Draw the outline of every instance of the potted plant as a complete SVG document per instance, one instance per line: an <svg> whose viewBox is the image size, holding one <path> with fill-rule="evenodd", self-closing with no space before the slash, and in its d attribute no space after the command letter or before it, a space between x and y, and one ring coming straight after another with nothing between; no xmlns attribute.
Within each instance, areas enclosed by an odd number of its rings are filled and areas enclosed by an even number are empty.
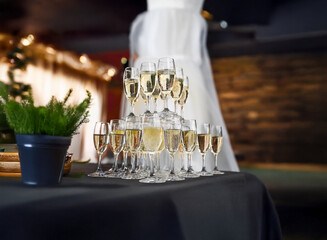
<svg viewBox="0 0 327 240"><path fill-rule="evenodd" d="M76 134L80 125L88 121L88 111L91 101L91 93L87 91L87 96L82 102L77 105L68 105L67 102L71 95L72 90L71 88L62 102L53 97L46 106L35 106L32 94L30 90L27 99L20 102L10 99L8 94L8 90L4 84L0 82L0 101L10 127L15 131L21 167L22 178L23 184L34 185L50 185L59 184L61 181L66 153L71 141L72 135Z"/></svg>

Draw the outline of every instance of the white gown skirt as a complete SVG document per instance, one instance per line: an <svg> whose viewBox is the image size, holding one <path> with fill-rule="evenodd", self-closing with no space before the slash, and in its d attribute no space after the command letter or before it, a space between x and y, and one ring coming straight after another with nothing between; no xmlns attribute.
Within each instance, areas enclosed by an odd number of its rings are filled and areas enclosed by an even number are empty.
<svg viewBox="0 0 327 240"><path fill-rule="evenodd" d="M190 11L174 9L166 9L149 11L139 15L133 23L130 36L131 50L131 65L139 68L142 62L153 62L157 64L159 57L171 57L175 59L175 65L184 69L184 75L189 77L190 84L189 91L189 96L184 108L184 119L196 119L198 124L207 123L223 126L223 145L219 157L218 167L222 170L235 171L239 171L231 146L227 130L221 112L217 95L217 91L214 84L210 62L206 47L206 40L207 26L200 14ZM140 96L135 105L135 114L143 114L146 108L143 100ZM201 157L197 148L193 155L193 163L196 170L201 170ZM121 108L121 116L127 116L130 110L125 97L123 96ZM214 162L214 158L212 153L208 151L206 155L206 163L209 170L213 168ZM168 100L169 110L174 111L174 104L171 98ZM158 111L163 110L163 103L159 98L158 103ZM139 55L133 63L135 52Z"/></svg>

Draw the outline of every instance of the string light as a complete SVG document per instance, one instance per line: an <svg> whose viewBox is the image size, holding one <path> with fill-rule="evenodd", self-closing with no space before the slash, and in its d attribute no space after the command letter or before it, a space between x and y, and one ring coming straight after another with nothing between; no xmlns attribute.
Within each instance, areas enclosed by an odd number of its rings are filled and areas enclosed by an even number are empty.
<svg viewBox="0 0 327 240"><path fill-rule="evenodd" d="M127 58L123 57L122 59L121 57L121 62L123 65L127 63Z"/></svg>
<svg viewBox="0 0 327 240"><path fill-rule="evenodd" d="M213 19L213 15L209 12L205 10L201 10L203 11L201 13L203 17L207 20L212 20Z"/></svg>
<svg viewBox="0 0 327 240"><path fill-rule="evenodd" d="M220 22L220 27L224 29L225 29L229 26L228 25L227 21L223 20L221 21Z"/></svg>
<svg viewBox="0 0 327 240"><path fill-rule="evenodd" d="M109 68L107 72L108 76L112 77L116 74L116 70L113 68Z"/></svg>
<svg viewBox="0 0 327 240"><path fill-rule="evenodd" d="M18 46L24 50L23 54L19 52L15 53L15 57L23 61L26 57L32 59L38 59L53 63L56 63L60 65L64 65L67 67L83 73L93 77L99 78L106 81L111 81L112 77L116 75L118 71L115 67L109 65L97 60L91 60L87 54L77 55L75 53L68 51L61 51L56 49L51 46L40 43L34 43L35 37L32 33L22 38L18 39ZM12 46L15 42L17 43L16 39L12 36L8 34L4 34L0 33L0 45L4 47L2 48L11 52ZM13 59L9 59L10 64L15 64L15 61ZM127 63L128 62L126 58L120 60ZM0 55L0 61L2 61L2 57Z"/></svg>
<svg viewBox="0 0 327 240"><path fill-rule="evenodd" d="M80 56L79 61L83 64L87 63L88 59L87 55L85 54L84 54Z"/></svg>
<svg viewBox="0 0 327 240"><path fill-rule="evenodd" d="M28 36L21 39L21 41L22 45L27 46L28 46L33 42L35 38L34 35L30 34Z"/></svg>

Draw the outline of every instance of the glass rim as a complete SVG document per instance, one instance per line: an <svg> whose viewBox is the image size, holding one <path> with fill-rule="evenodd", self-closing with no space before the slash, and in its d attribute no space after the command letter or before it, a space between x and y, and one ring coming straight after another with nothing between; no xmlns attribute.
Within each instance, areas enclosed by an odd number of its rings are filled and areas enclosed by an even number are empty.
<svg viewBox="0 0 327 240"><path fill-rule="evenodd" d="M162 57L158 59L158 61L163 60L169 60L167 59L175 61L174 58L170 57Z"/></svg>

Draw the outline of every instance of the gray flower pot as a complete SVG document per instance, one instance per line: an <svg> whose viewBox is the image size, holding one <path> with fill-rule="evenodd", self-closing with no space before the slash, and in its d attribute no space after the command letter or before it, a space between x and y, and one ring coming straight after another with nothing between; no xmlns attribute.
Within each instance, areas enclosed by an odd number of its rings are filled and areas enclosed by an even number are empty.
<svg viewBox="0 0 327 240"><path fill-rule="evenodd" d="M67 137L43 135L30 135L16 134L16 139L19 155L21 168L22 180L24 184L40 186L55 185L61 182L67 150L71 142L71 137Z"/></svg>

